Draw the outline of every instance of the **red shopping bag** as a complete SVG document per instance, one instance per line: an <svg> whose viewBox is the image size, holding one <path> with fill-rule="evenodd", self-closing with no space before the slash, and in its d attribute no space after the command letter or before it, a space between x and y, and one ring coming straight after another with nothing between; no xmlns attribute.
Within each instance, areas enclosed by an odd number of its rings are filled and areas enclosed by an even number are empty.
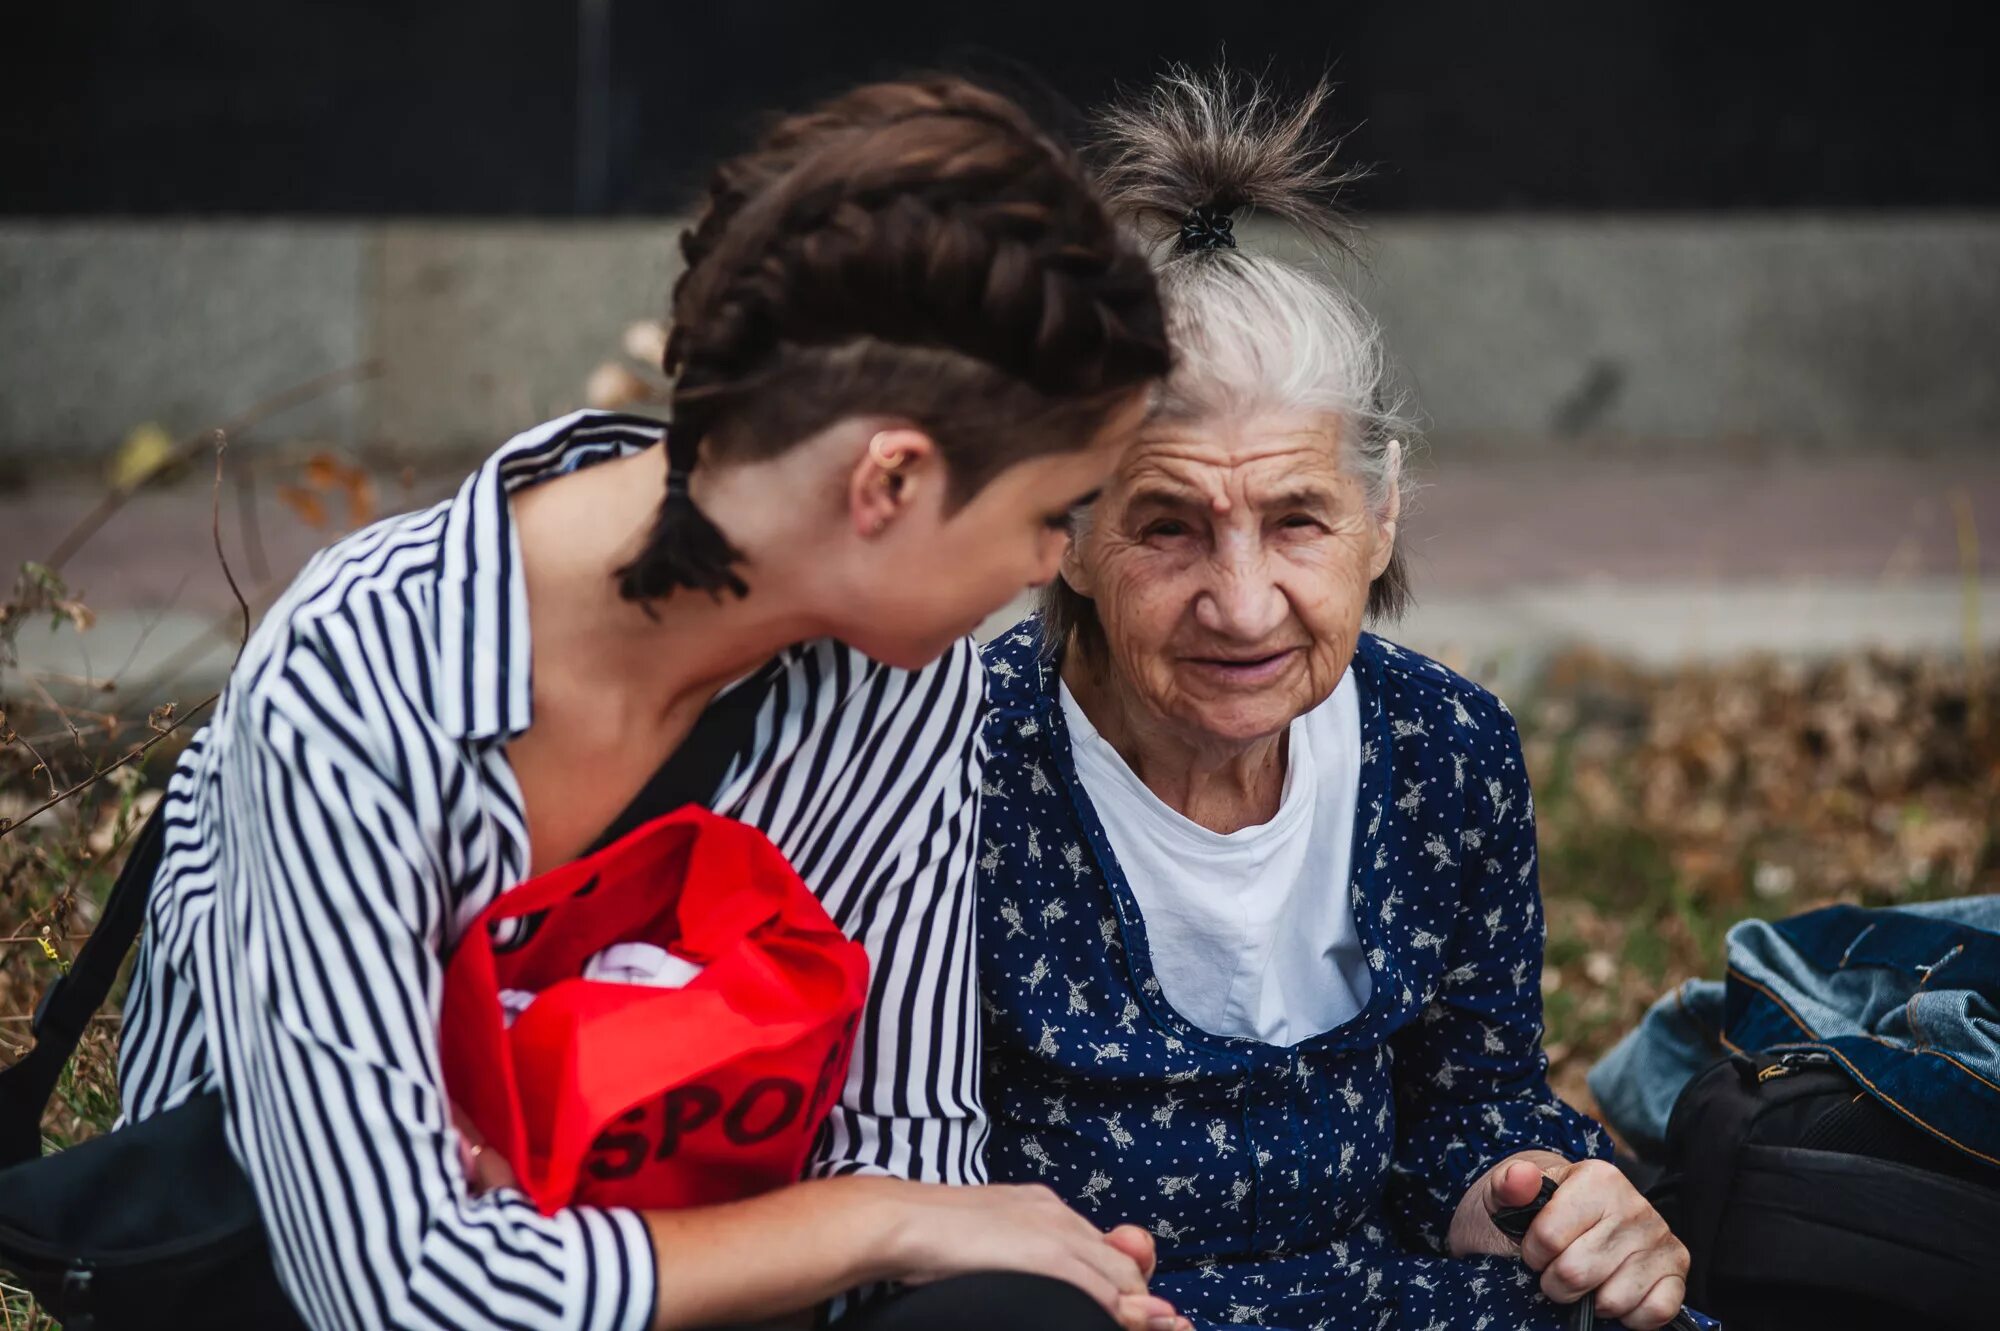
<svg viewBox="0 0 2000 1331"><path fill-rule="evenodd" d="M841 1087L867 983L867 953L841 934L777 848L756 829L692 806L647 824L604 850L506 891L468 930L446 968L441 1019L441 1059L448 1093L545 1214L572 1203L667 1209L730 1200L796 1181L820 1123ZM705 968L681 989L582 979L587 960L613 943L637 941L668 949ZM509 1029L502 1018L500 989L529 990L536 996ZM492 925L522 919L531 936L519 946L496 951Z"/></svg>

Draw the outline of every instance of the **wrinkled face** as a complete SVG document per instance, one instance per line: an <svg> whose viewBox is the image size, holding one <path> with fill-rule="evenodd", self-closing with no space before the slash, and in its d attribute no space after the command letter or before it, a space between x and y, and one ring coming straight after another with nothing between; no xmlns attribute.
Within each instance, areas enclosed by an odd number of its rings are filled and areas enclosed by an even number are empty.
<svg viewBox="0 0 2000 1331"><path fill-rule="evenodd" d="M1311 414L1266 414L1239 421L1149 424L1118 466L1062 572L1073 588L1094 600L1109 645L1114 686L1142 705L1155 721L1199 743L1244 743L1274 734L1330 696L1350 662L1372 582L1386 566L1394 546L1395 506L1373 512L1363 485L1343 468L1337 419Z"/></svg>
<svg viewBox="0 0 2000 1331"><path fill-rule="evenodd" d="M906 502L891 512L886 531L870 539L865 569L851 581L839 636L874 659L909 670L929 664L1018 595L1053 578L1068 546L1069 511L1101 490L1118 458L1129 448L1146 409L1143 395L1134 395L1085 449L1035 456L1006 468L960 507L948 506L943 462L933 456L916 459L904 469Z"/></svg>

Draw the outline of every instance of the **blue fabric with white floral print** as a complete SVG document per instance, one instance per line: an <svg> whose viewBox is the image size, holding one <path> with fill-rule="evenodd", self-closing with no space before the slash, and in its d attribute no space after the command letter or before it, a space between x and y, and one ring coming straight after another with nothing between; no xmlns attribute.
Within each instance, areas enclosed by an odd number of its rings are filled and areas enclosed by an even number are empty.
<svg viewBox="0 0 2000 1331"><path fill-rule="evenodd" d="M980 885L980 971L984 1001L990 1172L995 1181L1044 1182L1101 1224L1139 1223L1157 1236L1162 1265L1153 1287L1202 1327L1238 1324L1348 1331L1559 1327L1564 1312L1541 1296L1532 1273L1514 1258L1449 1259L1442 1252L1449 1220L1466 1187L1506 1154L1541 1147L1574 1159L1611 1154L1603 1131L1554 1096L1545 1080L1540 974L1544 932L1536 872L1533 805L1513 719L1493 695L1430 660L1364 633L1353 658L1364 726L1351 899L1373 986L1367 1005L1350 1022L1288 1048L1203 1033L1172 1009L1150 967L1145 922L1076 773L1052 667L1042 659L1039 621L1026 620L986 649L990 702Z"/></svg>

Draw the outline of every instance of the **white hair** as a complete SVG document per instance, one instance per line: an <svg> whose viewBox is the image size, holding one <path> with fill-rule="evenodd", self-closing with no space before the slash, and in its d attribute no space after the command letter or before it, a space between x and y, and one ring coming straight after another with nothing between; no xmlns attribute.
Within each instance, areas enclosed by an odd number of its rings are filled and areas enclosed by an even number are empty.
<svg viewBox="0 0 2000 1331"><path fill-rule="evenodd" d="M1112 212L1152 245L1175 364L1152 405L1152 419L1193 422L1236 420L1271 411L1322 414L1335 419L1342 466L1359 479L1379 519L1403 486L1402 469L1415 430L1390 372L1378 325L1336 276L1335 260L1353 251L1339 191L1361 173L1338 166L1334 149L1314 128L1329 91L1324 83L1295 103L1281 105L1263 86L1220 69L1206 75L1175 66L1145 94L1103 113L1101 180ZM1058 578L1041 598L1048 648L1058 654L1077 633L1088 647L1102 640L1093 605ZM1300 234L1308 261L1301 263L1241 245L1232 218L1247 209L1273 218ZM1407 576L1399 548L1368 594L1370 614L1393 617L1409 600ZM1079 540L1087 534L1087 513L1073 527Z"/></svg>
<svg viewBox="0 0 2000 1331"><path fill-rule="evenodd" d="M1307 412L1336 418L1342 464L1360 479L1377 514L1384 512L1399 484L1404 441L1413 433L1400 394L1392 385L1378 325L1326 270L1312 271L1268 254L1227 249L1170 255L1158 272L1177 364L1156 398L1154 418L1184 421L1238 419L1265 412Z"/></svg>

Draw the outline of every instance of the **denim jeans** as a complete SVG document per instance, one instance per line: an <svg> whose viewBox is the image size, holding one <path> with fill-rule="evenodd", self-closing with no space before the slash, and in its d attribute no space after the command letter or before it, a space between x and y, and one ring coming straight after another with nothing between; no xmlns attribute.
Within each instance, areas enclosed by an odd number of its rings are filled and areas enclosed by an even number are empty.
<svg viewBox="0 0 2000 1331"><path fill-rule="evenodd" d="M1903 1117L1974 1156L2000 1165L2000 896L1979 896L1891 909L1831 907L1776 922L1747 921L1727 935L1728 973L1724 981L1690 980L1668 994L1590 1071L1588 1082L1604 1116L1643 1158L1659 1153L1672 1106L1689 1077L1727 1050L1808 1045L1835 1055L1866 1090Z"/></svg>

